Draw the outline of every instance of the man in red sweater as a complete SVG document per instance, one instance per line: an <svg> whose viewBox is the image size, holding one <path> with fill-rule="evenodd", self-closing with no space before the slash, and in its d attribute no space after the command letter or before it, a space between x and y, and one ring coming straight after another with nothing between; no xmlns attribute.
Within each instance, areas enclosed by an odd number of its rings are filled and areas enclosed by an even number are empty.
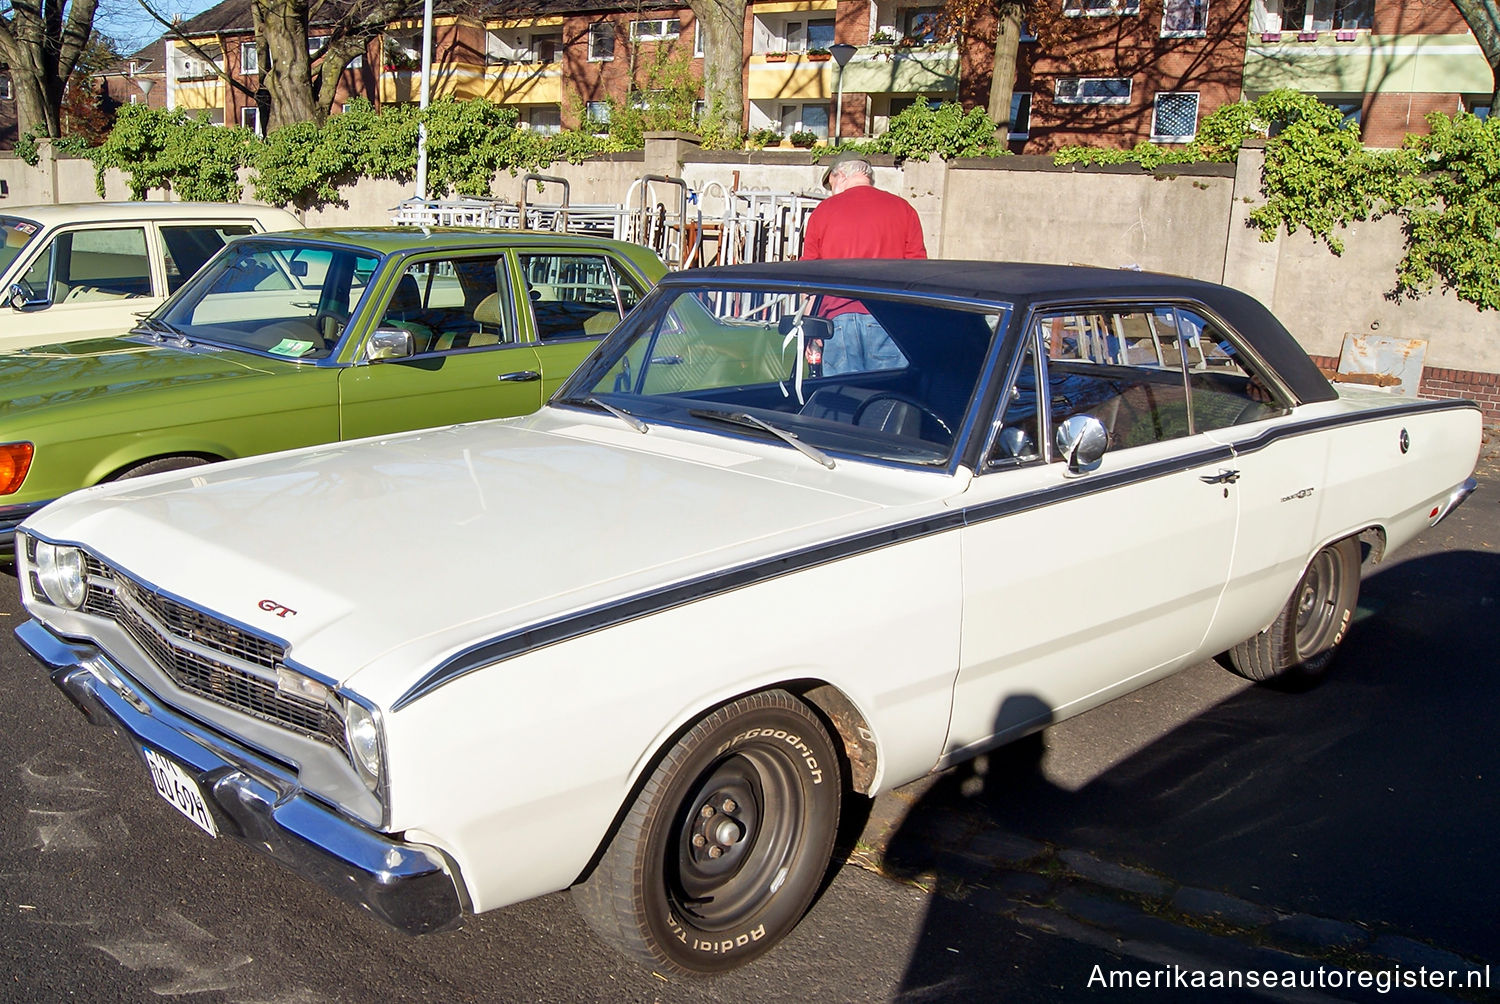
<svg viewBox="0 0 1500 1004"><path fill-rule="evenodd" d="M833 194L809 215L801 259L862 258L894 259L927 257L919 218L911 205L899 196L875 188L871 165L859 155L847 154L836 158L824 174L824 184ZM821 304L818 315L831 320L833 335L822 349L822 375L896 368L907 362L878 322L859 301L829 297Z"/></svg>

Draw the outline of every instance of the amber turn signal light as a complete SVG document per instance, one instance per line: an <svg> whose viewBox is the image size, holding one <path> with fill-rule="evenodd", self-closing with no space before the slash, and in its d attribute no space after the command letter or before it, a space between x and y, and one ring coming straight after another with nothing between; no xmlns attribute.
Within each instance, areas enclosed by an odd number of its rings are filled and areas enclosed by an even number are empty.
<svg viewBox="0 0 1500 1004"><path fill-rule="evenodd" d="M33 456L33 444L26 442L0 444L0 495L10 495L18 490L26 478Z"/></svg>

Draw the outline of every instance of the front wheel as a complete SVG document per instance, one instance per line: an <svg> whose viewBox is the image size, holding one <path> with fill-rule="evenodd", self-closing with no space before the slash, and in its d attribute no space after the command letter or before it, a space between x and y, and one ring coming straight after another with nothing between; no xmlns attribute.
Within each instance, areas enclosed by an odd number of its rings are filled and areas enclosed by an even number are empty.
<svg viewBox="0 0 1500 1004"><path fill-rule="evenodd" d="M1315 555L1282 611L1268 629L1238 645L1228 653L1235 671L1249 679L1259 681L1277 680L1297 684L1312 684L1325 673L1352 620L1360 584L1360 548L1357 540L1349 538L1327 545Z"/></svg>
<svg viewBox="0 0 1500 1004"><path fill-rule="evenodd" d="M825 728L809 708L784 691L772 691L745 697L707 716L680 738L650 775L591 875L573 890L575 903L593 930L625 953L649 965L678 972L711 973L732 969L762 955L793 929L811 903L829 866L839 820L842 784L837 754Z"/></svg>

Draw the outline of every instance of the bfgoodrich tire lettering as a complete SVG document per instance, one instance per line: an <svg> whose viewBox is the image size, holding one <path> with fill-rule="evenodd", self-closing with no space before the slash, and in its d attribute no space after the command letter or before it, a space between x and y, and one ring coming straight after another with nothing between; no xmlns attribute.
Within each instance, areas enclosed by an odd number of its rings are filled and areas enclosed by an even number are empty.
<svg viewBox="0 0 1500 1004"><path fill-rule="evenodd" d="M807 706L783 691L772 691L744 697L702 719L674 745L645 783L592 874L573 890L575 902L593 929L620 950L652 966L680 972L714 973L742 965L773 947L796 925L816 894L829 865L838 824L842 786L837 754L825 728Z"/></svg>
<svg viewBox="0 0 1500 1004"><path fill-rule="evenodd" d="M1325 546L1313 558L1285 607L1267 630L1233 648L1228 655L1237 673L1255 681L1279 680L1290 683L1305 684L1318 680L1326 671L1353 618L1360 584L1360 551L1357 539L1349 538Z"/></svg>

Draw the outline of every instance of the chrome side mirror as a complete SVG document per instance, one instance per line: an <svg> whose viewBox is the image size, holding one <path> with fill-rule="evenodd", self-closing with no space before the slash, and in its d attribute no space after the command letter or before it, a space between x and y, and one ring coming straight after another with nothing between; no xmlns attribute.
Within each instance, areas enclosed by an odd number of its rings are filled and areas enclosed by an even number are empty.
<svg viewBox="0 0 1500 1004"><path fill-rule="evenodd" d="M12 284L9 291L10 304L16 311L24 311L38 309L49 305L49 300L45 295L37 293L26 280L20 280Z"/></svg>
<svg viewBox="0 0 1500 1004"><path fill-rule="evenodd" d="M1077 476L1091 472L1098 468L1107 447L1108 434L1102 422L1091 415L1080 414L1070 417L1058 425L1055 436L1055 446L1066 463L1069 476Z"/></svg>
<svg viewBox="0 0 1500 1004"><path fill-rule="evenodd" d="M381 327L376 329L369 339L366 351L366 358L369 362L406 358L414 355L414 345L412 333L401 328L389 327Z"/></svg>

